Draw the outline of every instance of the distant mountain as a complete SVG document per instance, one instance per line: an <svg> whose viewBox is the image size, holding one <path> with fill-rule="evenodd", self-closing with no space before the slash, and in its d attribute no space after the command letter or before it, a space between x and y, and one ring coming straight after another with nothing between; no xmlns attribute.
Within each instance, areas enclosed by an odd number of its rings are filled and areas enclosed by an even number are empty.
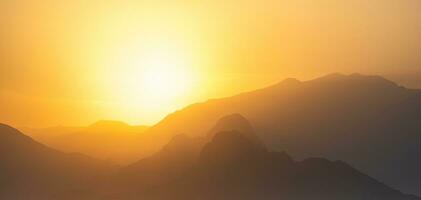
<svg viewBox="0 0 421 200"><path fill-rule="evenodd" d="M322 158L312 158L301 161L294 161L288 154L281 152L272 152L255 142L250 136L254 132L242 133L234 128L230 131L217 132L210 141L200 151L199 156L190 157L194 141L185 137L174 139L185 141L186 145L174 145L180 147L185 146L189 150L175 150L167 152L168 147L164 148L161 152L136 164L128 169L134 176L129 176L131 181L125 183L125 191L111 197L119 199L152 199L156 200L177 199L226 200L249 200L272 199L299 200L319 199L328 200L371 200L375 199L390 200L420 200L420 198L406 195L383 184L356 170L344 162L338 161L333 162ZM156 176L162 173L166 177L171 177L171 179L147 179L151 175ZM174 172L174 169L182 169L169 176L168 172ZM240 119L239 115L227 117L233 119ZM141 187L135 180L143 181ZM170 147L179 142L172 141ZM178 168L179 164L184 164L182 168ZM189 158L186 163L185 156ZM173 155L168 157L163 155Z"/></svg>
<svg viewBox="0 0 421 200"><path fill-rule="evenodd" d="M189 106L168 116L162 121L145 132L145 136L155 136L149 138L145 137L139 138L139 152L154 153L165 144L175 135L182 133L195 137L205 137L218 119L228 114L239 113L251 121L263 142L271 149L283 149L287 151L293 156L300 159L308 157L324 157L335 160L339 159L347 162L373 177L409 193L416 193L421 195L421 161L418 157L421 153L421 90L407 89L379 76L368 76L357 74L347 75L333 74L317 79L303 82L293 79L288 79L275 85L258 90L226 98L211 100Z"/></svg>
<svg viewBox="0 0 421 200"><path fill-rule="evenodd" d="M127 164L138 159L137 151L136 151L138 143L136 138L145 131L149 127L143 126L131 126L123 122L102 120L95 123L87 127L57 127L42 129L36 129L24 128L23 130L37 140L47 145L66 152L76 152L88 155L98 159L107 160L120 164Z"/></svg>
<svg viewBox="0 0 421 200"><path fill-rule="evenodd" d="M67 192L78 197L80 192L81 196L90 195L89 185L93 178L109 173L112 167L104 162L98 161L79 154L67 154L54 150L39 143L15 129L4 124L0 124L0 199L14 199L12 200L27 199L38 200L59 199L66 196Z"/></svg>
<svg viewBox="0 0 421 200"><path fill-rule="evenodd" d="M242 115L238 114L230 114L232 115L225 116L218 120L216 124L206 135L207 139L210 140L214 137L217 133L227 131L231 131L235 130L240 132L256 145L264 146L264 145L260 138L255 134L254 129L248 120L243 117Z"/></svg>
<svg viewBox="0 0 421 200"><path fill-rule="evenodd" d="M116 180L112 180L109 184L109 187L115 189L116 182L123 184L119 187L121 191L125 191L129 188L135 187L135 191L142 191L141 187L147 191L148 187L167 184L190 172L194 167L198 159L203 147L207 142L211 141L215 134L222 131L231 131L235 130L240 131L255 145L263 147L263 143L258 138L255 134L252 126L247 119L238 114L233 114L224 117L217 121L213 128L209 130L206 137L191 137L184 134L178 135L172 138L169 143L165 145L161 150L151 156L140 160L128 166L123 168L119 174L115 176Z"/></svg>
<svg viewBox="0 0 421 200"><path fill-rule="evenodd" d="M383 184L340 161L333 162L322 158L312 158L301 161L294 161L287 153L270 151L262 144L248 121L239 114L223 117L208 133L214 136L210 138L194 138L184 135L176 136L156 154L118 170L103 163L79 154L65 154L40 144L13 128L6 125L0 125L0 199L27 200L67 200L71 199L90 200L133 200L137 199L152 200L188 200L192 199L211 200L249 200L272 199L299 200L319 199L328 200L371 200L375 199L390 200L421 200L419 197L406 195ZM216 129L222 131L213 133Z"/></svg>

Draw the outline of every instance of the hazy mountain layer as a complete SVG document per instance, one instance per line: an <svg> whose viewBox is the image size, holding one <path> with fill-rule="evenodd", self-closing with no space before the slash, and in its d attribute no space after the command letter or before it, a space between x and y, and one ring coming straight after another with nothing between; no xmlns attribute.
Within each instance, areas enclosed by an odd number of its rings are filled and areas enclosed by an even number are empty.
<svg viewBox="0 0 421 200"><path fill-rule="evenodd" d="M36 129L24 128L22 129L37 140L47 145L66 152L79 152L99 159L106 160L120 164L127 164L136 161L139 157L137 149L138 144L137 139L148 127L144 126L131 126L122 122L114 121L104 121L99 121L87 127L57 127L42 129Z"/></svg>
<svg viewBox="0 0 421 200"><path fill-rule="evenodd" d="M275 199L296 200L308 200L312 199L329 200L372 200L376 199L389 200L418 200L418 197L405 195L356 170L344 162L338 161L333 162L322 158L312 158L301 161L294 161L288 154L281 152L272 152L253 140L258 137L252 132L241 132L249 123L238 115L232 115L221 120L214 128L231 129L230 131L217 132L203 148L197 148L203 145L203 140L194 139L183 136L179 136L173 140L160 152L123 170L124 178L119 178L119 191L110 196L120 199L152 199L157 200L178 199L241 200ZM231 124L236 119L240 119L235 127Z"/></svg>
<svg viewBox="0 0 421 200"><path fill-rule="evenodd" d="M420 198L406 195L373 179L341 161L334 162L321 158L312 158L301 161L295 161L285 152L272 152L263 145L248 121L239 114L223 117L207 135L214 134L211 138L193 138L183 135L176 136L162 150L150 157L141 160L129 166L117 170L102 163L81 155L65 154L49 148L38 143L14 129L5 125L0 125L0 178L0 198L5 199L63 200L70 199L103 200L113 199L128 200L136 199L157 200L179 199L184 200L205 199L234 200L283 199L288 200L307 200L311 199L330 200L372 200L376 199L389 200L420 200Z"/></svg>
<svg viewBox="0 0 421 200"><path fill-rule="evenodd" d="M331 159L340 159L350 163L357 168L362 170L366 173L407 192L421 194L421 162L419 158L421 151L421 91L404 88L381 77L375 76L365 76L357 74L349 75L332 74L318 79L303 82L293 79L288 79L270 87L226 98L212 100L192 105L184 109L171 114L159 123L148 130L144 135L153 135L154 138L139 140L141 144L155 144L145 149L138 150L142 152L153 152L169 141L172 136L182 133L201 137L206 135L219 118L225 115L233 113L239 113L249 119L254 125L261 138L270 149L284 149L295 157L300 158L319 156Z"/></svg>
<svg viewBox="0 0 421 200"><path fill-rule="evenodd" d="M138 129L117 123L111 123L113 127L99 128L95 126L88 128L68 128L61 133L57 132L57 138L39 139L50 146L58 147L62 150L82 152L95 157L125 163L150 156L167 144L174 136L182 134L192 137L202 137L208 140L216 133L221 131L216 121L227 114L238 113L251 121L261 141L272 150L284 150L297 159L303 159L309 157L323 157L334 160L344 160L370 176L408 193L421 194L421 162L419 158L421 151L421 91L404 88L379 76L348 75L333 74L317 79L303 82L293 79L288 79L273 86L227 98L211 100L203 103L195 104L169 115L159 123L145 131L142 126ZM249 132L250 124L237 125L243 120L237 115L231 121L225 128L227 132L234 125L245 133Z"/></svg>

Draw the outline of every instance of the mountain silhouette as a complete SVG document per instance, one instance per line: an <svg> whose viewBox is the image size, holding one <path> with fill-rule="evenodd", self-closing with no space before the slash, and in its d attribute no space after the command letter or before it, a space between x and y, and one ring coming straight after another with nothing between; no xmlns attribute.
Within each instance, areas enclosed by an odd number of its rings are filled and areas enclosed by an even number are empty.
<svg viewBox="0 0 421 200"><path fill-rule="evenodd" d="M275 199L298 200L316 199L347 200L355 199L366 200L378 199L393 200L419 200L418 197L406 195L381 183L340 161L331 161L321 158L311 158L300 161L294 161L286 152L272 152L263 146L254 142L248 135L236 130L219 132L204 146L195 162L189 161L184 163L189 167L181 173L173 174L171 180L159 181L149 185L144 183L141 187L133 186L133 180L128 184L134 191L125 191L114 197L121 199L134 199L138 198L159 200L172 199L221 199L240 200ZM155 162L151 169L159 169L161 173L172 169L167 167L168 161L173 159L160 157L167 161ZM150 166L147 160L136 164L137 170ZM176 153L178 158L187 155L192 151L171 151ZM168 148L164 148L160 153L149 158L156 159ZM139 170L137 174L148 174L155 172ZM168 168L164 170L158 166ZM134 167L129 170L136 170Z"/></svg>
<svg viewBox="0 0 421 200"><path fill-rule="evenodd" d="M56 199L67 192L76 193L89 193L88 189L89 182L93 177L102 175L107 173L112 167L103 162L95 160L80 154L68 154L60 152L45 146L37 142L13 128L0 123L0 199Z"/></svg>
<svg viewBox="0 0 421 200"><path fill-rule="evenodd" d="M194 138L184 135L177 135L157 153L150 157L143 159L128 166L124 169L124 173L119 175L123 178L135 180L129 184L135 184L144 183L149 185L154 184L162 184L171 180L185 173L192 168L193 164L197 161L201 150L205 143L205 138Z"/></svg>
<svg viewBox="0 0 421 200"><path fill-rule="evenodd" d="M280 149L285 150L298 159L309 157L324 157L334 160L344 160L371 176L408 193L421 194L421 162L418 158L421 152L421 122L421 90L409 89L400 86L379 76L367 76L359 74L346 75L338 74L333 74L309 81L300 81L293 79L288 79L270 87L225 98L210 100L206 102L194 104L169 115L163 120L146 131L144 135L154 135L156 138L143 138L138 142L144 145L154 143L145 152L154 153L165 144L175 135L182 133L195 137L206 137L213 126L221 117L234 113L238 113L250 120L253 124L259 138L271 149Z"/></svg>
<svg viewBox="0 0 421 200"><path fill-rule="evenodd" d="M203 150L200 158L203 165L207 167L224 169L228 168L232 165L246 165L250 162L260 162L256 159L268 153L266 148L261 145L256 144L251 138L250 140L249 134L245 134L237 130L221 132L216 133L211 142L204 146Z"/></svg>
<svg viewBox="0 0 421 200"><path fill-rule="evenodd" d="M249 140L258 145L263 146L265 146L264 145L256 134L255 135L254 129L248 120L241 115L239 114L232 114L223 117L217 121L216 125L207 133L207 137L208 139L212 139L217 133L225 131L234 131L234 130L239 132L249 139Z"/></svg>
<svg viewBox="0 0 421 200"><path fill-rule="evenodd" d="M270 199L384 199L411 199L412 197L403 194L359 172L343 162L339 161L334 162L321 158L312 158L296 162L287 153L271 152L255 144L243 134L237 131L221 132L216 135L212 141L205 146L201 154L200 161L201 166L198 173L199 179L195 177L193 181L199 191L205 192L207 199L259 199L263 198Z"/></svg>
<svg viewBox="0 0 421 200"><path fill-rule="evenodd" d="M215 199L246 200L269 199L304 200L310 199L345 200L357 199L366 200L378 199L391 200L421 200L415 196L406 195L362 173L341 161L332 161L322 158L312 158L296 161L285 152L274 152L265 147L262 143L256 142L257 133L253 131L249 122L239 114L222 117L208 133L220 129L212 138L194 138L184 135L176 136L158 152L151 156L118 170L101 162L82 155L62 153L40 144L13 128L6 125L0 125L0 187L0 199L66 200L71 199L101 200L114 199L128 200L135 199L156 200Z"/></svg>
<svg viewBox="0 0 421 200"><path fill-rule="evenodd" d="M85 154L98 159L111 161L120 164L127 164L136 161L138 157L136 149L138 144L137 139L148 127L144 126L131 126L123 122L105 120L101 120L87 127L56 127L44 129L30 129L28 128L22 129L37 140L49 146L65 152L76 152Z"/></svg>

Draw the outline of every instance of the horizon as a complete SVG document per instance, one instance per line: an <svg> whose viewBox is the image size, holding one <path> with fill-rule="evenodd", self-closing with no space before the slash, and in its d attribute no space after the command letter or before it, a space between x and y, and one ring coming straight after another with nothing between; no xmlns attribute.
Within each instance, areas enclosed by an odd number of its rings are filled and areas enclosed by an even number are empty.
<svg viewBox="0 0 421 200"><path fill-rule="evenodd" d="M303 80L292 77L286 78L283 79L274 83L257 88L253 88L248 90L242 91L232 94L228 94L225 96L218 97L206 99L202 101L193 102L171 111L155 122L150 124L132 123L119 119L108 118L104 119L98 119L91 122L86 123L82 124L56 124L44 126L35 126L17 125L12 123L8 123L0 122L1 123L9 125L20 128L39 129L43 129L59 127L88 127L95 124L95 123L104 121L109 122L121 122L129 126L141 126L152 127L158 124L163 120L169 115L176 112L184 109L192 105L199 103L205 103L210 100L221 99L227 98L245 93L251 92L273 86L283 82L284 80L293 79L303 82L310 81L326 77L332 75L339 75L346 76L357 75L361 75L365 77L380 77L393 82L400 86L404 87L408 89L413 89L420 90L421 88L414 88L408 87L397 82L386 78L382 76L373 74L369 75L370 74L363 74L356 72L349 74L347 74L336 72L331 73L306 80Z"/></svg>

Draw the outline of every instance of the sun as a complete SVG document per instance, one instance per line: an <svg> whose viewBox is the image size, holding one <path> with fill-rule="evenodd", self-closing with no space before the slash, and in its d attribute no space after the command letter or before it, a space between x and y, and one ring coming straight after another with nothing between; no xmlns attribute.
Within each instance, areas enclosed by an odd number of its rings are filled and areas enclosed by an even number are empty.
<svg viewBox="0 0 421 200"><path fill-rule="evenodd" d="M149 96L148 98L155 100L164 101L168 101L185 95L192 86L194 77L187 71L180 68L175 67L171 65L163 63L159 63L158 65L153 65L143 71L141 75L141 80L140 87L142 87L144 94ZM163 60L158 60L161 62Z"/></svg>
<svg viewBox="0 0 421 200"><path fill-rule="evenodd" d="M102 103L113 107L107 112L119 116L130 116L131 119L137 120L139 113L148 117L142 121L155 122L161 119L167 114L182 108L197 100L201 93L199 89L203 79L198 57L194 49L176 39L162 37L142 38L129 40L117 46L113 50L108 57L104 57L104 66L101 77L105 77L101 87L104 94L107 94L107 102Z"/></svg>
<svg viewBox="0 0 421 200"><path fill-rule="evenodd" d="M147 52L143 53L142 55L136 63L141 69L140 85L145 93L155 100L170 100L185 95L192 86L195 78L192 72L192 68L190 63L189 58L181 48L177 48L166 45L161 46L155 45L154 48L149 48Z"/></svg>

